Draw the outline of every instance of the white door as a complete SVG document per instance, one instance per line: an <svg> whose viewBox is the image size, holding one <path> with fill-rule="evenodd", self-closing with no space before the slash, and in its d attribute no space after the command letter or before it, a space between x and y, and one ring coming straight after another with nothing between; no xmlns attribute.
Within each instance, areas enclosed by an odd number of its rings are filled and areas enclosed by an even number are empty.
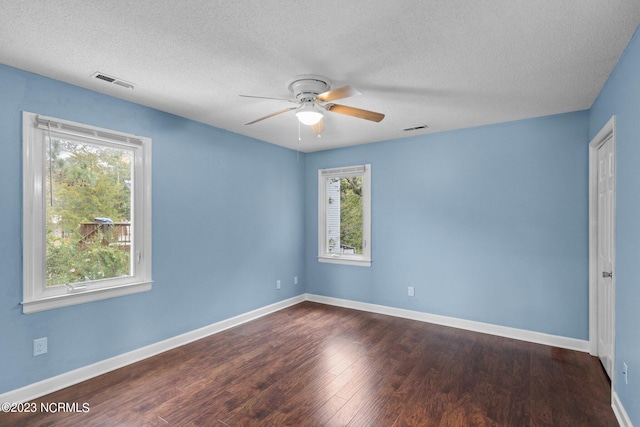
<svg viewBox="0 0 640 427"><path fill-rule="evenodd" d="M611 378L613 369L614 339L615 290L614 283L614 220L615 198L615 169L613 143L610 137L598 149L597 192L598 196L597 207L597 291L598 329L598 355L607 373Z"/></svg>

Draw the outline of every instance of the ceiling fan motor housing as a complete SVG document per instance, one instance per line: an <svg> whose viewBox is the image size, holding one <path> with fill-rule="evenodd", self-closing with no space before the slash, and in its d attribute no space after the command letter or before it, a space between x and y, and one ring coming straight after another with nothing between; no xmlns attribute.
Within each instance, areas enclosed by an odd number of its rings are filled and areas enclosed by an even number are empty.
<svg viewBox="0 0 640 427"><path fill-rule="evenodd" d="M303 102L315 99L316 96L332 89L332 85L329 79L325 77L317 75L300 75L293 78L288 84L287 88L295 97L299 102Z"/></svg>

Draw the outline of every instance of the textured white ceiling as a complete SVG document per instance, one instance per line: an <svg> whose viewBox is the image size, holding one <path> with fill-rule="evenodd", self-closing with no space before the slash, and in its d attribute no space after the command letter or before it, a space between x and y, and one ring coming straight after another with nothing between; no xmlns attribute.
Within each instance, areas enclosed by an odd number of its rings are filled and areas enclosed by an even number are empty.
<svg viewBox="0 0 640 427"><path fill-rule="evenodd" d="M277 0L250 1L196 0L34 0L28 1L0 0L0 63L53 78L266 141L306 152L585 109L590 107L640 21L640 0L432 0L376 1L354 0L293 1ZM246 127L244 123L293 105L283 101L242 98L240 94L287 98L287 82L297 74L321 74L332 80L335 86L352 85L364 94L335 102L387 114L379 124L333 113L325 114L325 131L319 140L304 126L299 143L297 118L290 112ZM108 84L92 77L97 70L135 84L134 90ZM429 129L406 133L402 129L427 124Z"/></svg>

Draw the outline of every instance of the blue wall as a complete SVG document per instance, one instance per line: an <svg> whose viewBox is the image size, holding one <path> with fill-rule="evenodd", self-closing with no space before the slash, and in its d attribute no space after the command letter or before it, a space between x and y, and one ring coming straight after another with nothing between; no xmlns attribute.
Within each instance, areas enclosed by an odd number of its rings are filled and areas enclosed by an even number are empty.
<svg viewBox="0 0 640 427"><path fill-rule="evenodd" d="M304 292L304 154L297 160L296 152L42 77L0 65L0 393L8 391L62 373L300 294ZM22 273L21 114L22 110L149 137L153 139L153 290L141 294L27 315L22 314ZM48 336L49 352L45 356L32 357L32 340ZM277 291L274 282L282 280L282 289ZM299 285L293 286L294 275L300 276Z"/></svg>
<svg viewBox="0 0 640 427"><path fill-rule="evenodd" d="M442 133L308 154L306 175L307 291L316 294L414 310L580 339L588 339L588 111L572 113ZM317 263L317 169L366 163L372 164L372 266L368 268ZM407 297L407 288L415 286L415 298Z"/></svg>
<svg viewBox="0 0 640 427"><path fill-rule="evenodd" d="M616 115L616 308L615 389L634 425L640 425L640 34L637 30L590 111L590 137L594 137L612 115ZM622 365L624 361L629 367L629 385L625 384L622 374Z"/></svg>

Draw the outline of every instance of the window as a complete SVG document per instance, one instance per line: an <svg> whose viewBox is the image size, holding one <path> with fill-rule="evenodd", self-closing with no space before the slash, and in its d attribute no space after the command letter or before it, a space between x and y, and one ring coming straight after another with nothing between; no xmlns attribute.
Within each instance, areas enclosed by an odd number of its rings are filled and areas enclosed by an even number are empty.
<svg viewBox="0 0 640 427"><path fill-rule="evenodd" d="M325 262L365 266L371 266L370 211L370 191L371 165L367 165L330 169L318 170L318 261Z"/></svg>
<svg viewBox="0 0 640 427"><path fill-rule="evenodd" d="M23 313L29 313L151 290L151 139L23 112Z"/></svg>

